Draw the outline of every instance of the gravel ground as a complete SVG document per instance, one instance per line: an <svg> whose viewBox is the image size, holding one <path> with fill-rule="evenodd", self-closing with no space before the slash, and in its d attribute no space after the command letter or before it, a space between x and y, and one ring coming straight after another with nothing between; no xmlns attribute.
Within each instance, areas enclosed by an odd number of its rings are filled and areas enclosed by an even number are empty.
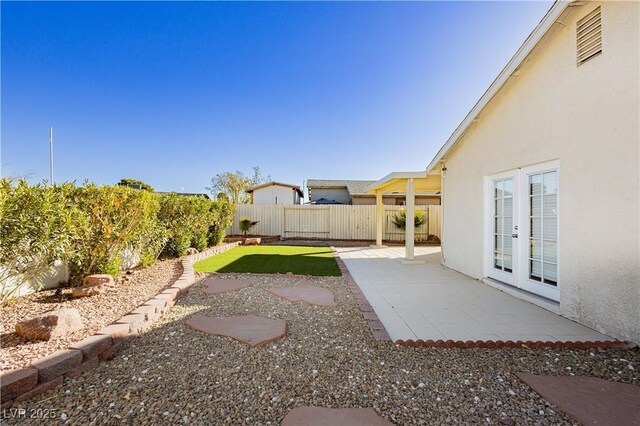
<svg viewBox="0 0 640 426"><path fill-rule="evenodd" d="M39 292L20 298L9 306L0 308L1 339L0 358L0 372L28 366L30 362L64 348L99 330L134 309L172 283L182 272L182 267L176 259L159 262L148 268L133 271L120 277L115 288L101 295L77 299L70 299L71 289L64 289L61 296L54 296L56 289ZM64 338L47 341L29 341L15 334L15 324L19 321L30 319L46 312L62 308L77 308L83 320L84 328Z"/></svg>
<svg viewBox="0 0 640 426"><path fill-rule="evenodd" d="M374 341L343 278L242 274L226 274L230 278L249 279L254 285L239 291L211 296L204 295L201 284L195 284L187 295L144 336L127 344L115 359L65 383L62 387L14 408L52 409L70 424L278 424L290 409L305 405L332 407L370 407L395 424L483 423L497 424L504 419L513 419L519 424L571 424L570 420L518 380L514 374L519 371L560 375L591 375L639 385L640 350L497 349L459 349L403 347ZM253 348L229 338L212 336L189 329L184 323L186 318L202 314L214 316L252 314L287 320L288 336L265 346ZM334 291L339 305L334 308L313 307L303 302L292 303L267 292L266 288L298 284L316 284Z"/></svg>

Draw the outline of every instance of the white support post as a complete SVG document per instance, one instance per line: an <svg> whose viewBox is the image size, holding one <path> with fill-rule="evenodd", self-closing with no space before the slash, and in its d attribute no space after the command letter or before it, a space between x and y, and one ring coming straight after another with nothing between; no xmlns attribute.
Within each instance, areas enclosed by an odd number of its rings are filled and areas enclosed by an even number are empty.
<svg viewBox="0 0 640 426"><path fill-rule="evenodd" d="M413 178L408 178L406 184L406 205L405 210L406 214L405 233L405 259L401 263L408 264L415 264L426 263L423 261L415 260L414 254L415 228L415 187Z"/></svg>
<svg viewBox="0 0 640 426"><path fill-rule="evenodd" d="M411 261L414 260L414 251L415 229L414 219L415 213L415 197L414 182L413 178L408 178L406 184L406 221L405 244L405 256L407 261Z"/></svg>
<svg viewBox="0 0 640 426"><path fill-rule="evenodd" d="M383 233L384 209L382 197L382 190L376 190L376 244L371 247L377 248L381 248L386 247L382 243Z"/></svg>

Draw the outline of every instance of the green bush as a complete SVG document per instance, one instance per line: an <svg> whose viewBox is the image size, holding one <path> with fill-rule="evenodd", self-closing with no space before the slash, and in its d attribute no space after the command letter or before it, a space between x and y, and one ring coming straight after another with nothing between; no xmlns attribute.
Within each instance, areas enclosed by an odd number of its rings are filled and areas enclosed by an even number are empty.
<svg viewBox="0 0 640 426"><path fill-rule="evenodd" d="M73 191L73 201L84 214L85 225L81 229L81 235L76 241L70 257L70 279L73 284L80 282L85 275L97 273L106 273L116 277L120 269L121 254L125 248L130 247L143 251L147 248L142 246L158 231L157 218L159 207L157 195L147 191L142 191L120 186L98 186L94 184L86 184Z"/></svg>
<svg viewBox="0 0 640 426"><path fill-rule="evenodd" d="M82 215L77 206L70 202L70 195L75 189L72 184L65 184L49 188L41 184L30 186L23 179L14 187L8 179L4 178L0 181L0 300L3 304L19 292L22 286L32 281L38 284L40 275L46 273L55 260L66 261L73 250L80 226Z"/></svg>
<svg viewBox="0 0 640 426"><path fill-rule="evenodd" d="M152 265L159 256L182 256L190 246L203 250L222 241L225 228L231 225L236 210L235 206L226 202L209 200L205 198L172 194L165 195L119 186L102 186L87 184L77 187L70 183L49 187L39 184L30 186L24 179L15 185L3 178L0 182L0 291L3 303L20 289L11 287L9 283L35 281L58 259L69 265L71 283L78 284L86 274L106 273L116 276L120 269L122 258L125 253L138 253L141 266Z"/></svg>

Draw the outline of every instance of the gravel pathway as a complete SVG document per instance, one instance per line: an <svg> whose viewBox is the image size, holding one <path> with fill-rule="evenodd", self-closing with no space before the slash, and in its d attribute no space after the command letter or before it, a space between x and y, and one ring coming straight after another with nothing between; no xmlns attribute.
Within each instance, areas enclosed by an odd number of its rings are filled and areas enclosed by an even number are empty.
<svg viewBox="0 0 640 426"><path fill-rule="evenodd" d="M173 259L159 262L148 268L133 271L120 277L115 288L102 295L77 299L70 299L71 289L64 289L61 296L55 296L55 289L43 291L20 298L9 306L0 308L1 339L0 358L0 372L28 366L30 362L64 348L99 330L134 309L172 283L183 272L178 260ZM52 310L61 308L77 308L83 320L84 328L64 338L47 341L29 341L14 333L16 322L28 319Z"/></svg>
<svg viewBox="0 0 640 426"><path fill-rule="evenodd" d="M206 295L198 283L144 336L128 343L115 359L64 383L57 391L48 392L29 402L13 407L53 409L71 424L278 424L290 409L305 405L332 407L371 407L388 420L397 424L472 423L497 424L504 419L513 419L519 424L571 424L570 419L553 408L514 376L518 371L562 375L592 375L639 385L640 350L498 349L461 349L404 347L374 341L351 293L342 277L313 277L277 275L227 274L229 278L247 279L253 283L252 287L217 295ZM197 315L224 316L249 314L287 320L287 337L254 349L230 338L213 336L189 329L184 323L185 319ZM334 291L338 307L315 307L303 302L291 303L267 291L272 286L317 285Z"/></svg>

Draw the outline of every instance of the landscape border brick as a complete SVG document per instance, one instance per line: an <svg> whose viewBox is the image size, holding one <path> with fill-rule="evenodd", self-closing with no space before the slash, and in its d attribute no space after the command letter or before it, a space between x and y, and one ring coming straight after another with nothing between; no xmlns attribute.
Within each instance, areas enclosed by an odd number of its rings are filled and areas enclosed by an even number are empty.
<svg viewBox="0 0 640 426"><path fill-rule="evenodd" d="M8 409L16 402L22 402L61 385L65 378L74 377L89 369L96 367L100 361L112 360L122 348L125 341L148 329L160 316L174 305L177 298L185 293L195 282L196 278L193 263L236 247L240 244L233 242L214 247L193 255L184 257L181 261L183 272L173 283L129 313L94 334L70 345L68 349L61 350L35 361L29 367L0 374L2 399L1 410Z"/></svg>

